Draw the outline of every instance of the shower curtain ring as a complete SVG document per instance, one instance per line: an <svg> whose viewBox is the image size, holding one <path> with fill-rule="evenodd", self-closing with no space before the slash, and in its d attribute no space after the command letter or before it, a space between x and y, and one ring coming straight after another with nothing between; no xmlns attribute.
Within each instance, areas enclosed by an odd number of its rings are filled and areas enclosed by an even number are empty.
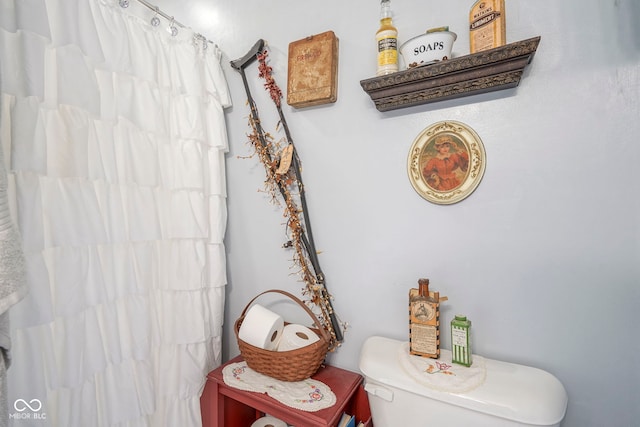
<svg viewBox="0 0 640 427"><path fill-rule="evenodd" d="M195 35L196 40L200 40L202 43L202 49L205 50L208 48L208 41L205 36L202 36L204 35L198 33L198 34Z"/></svg>
<svg viewBox="0 0 640 427"><path fill-rule="evenodd" d="M169 30L171 34L171 36L176 37L178 34L178 30L176 26L175 25L175 20L172 16L169 28Z"/></svg>
<svg viewBox="0 0 640 427"><path fill-rule="evenodd" d="M151 20L150 22L153 27L156 27L160 25L160 20L158 17L159 10L157 6L155 8L155 14Z"/></svg>

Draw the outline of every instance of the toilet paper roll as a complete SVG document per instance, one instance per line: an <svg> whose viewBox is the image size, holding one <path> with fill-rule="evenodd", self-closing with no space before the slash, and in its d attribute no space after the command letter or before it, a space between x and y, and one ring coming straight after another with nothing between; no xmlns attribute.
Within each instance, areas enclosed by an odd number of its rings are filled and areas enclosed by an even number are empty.
<svg viewBox="0 0 640 427"><path fill-rule="evenodd" d="M267 350L276 350L284 328L284 321L282 317L275 313L258 304L254 304L246 313L238 332L238 337L243 341L251 345Z"/></svg>
<svg viewBox="0 0 640 427"><path fill-rule="evenodd" d="M320 340L319 336L312 330L302 325L296 324L289 324L284 327L277 350L280 351L287 351L299 349Z"/></svg>
<svg viewBox="0 0 640 427"><path fill-rule="evenodd" d="M252 424L251 423L251 427L288 427L288 425L283 421L274 417L269 416L265 416L257 420Z"/></svg>

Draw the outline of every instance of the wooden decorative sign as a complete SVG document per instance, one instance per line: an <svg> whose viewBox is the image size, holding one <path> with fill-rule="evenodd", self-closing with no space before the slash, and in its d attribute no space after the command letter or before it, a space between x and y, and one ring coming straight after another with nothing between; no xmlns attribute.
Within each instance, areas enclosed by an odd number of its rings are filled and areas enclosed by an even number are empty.
<svg viewBox="0 0 640 427"><path fill-rule="evenodd" d="M289 43L288 62L287 103L296 108L332 103L337 100L338 49L338 40L332 30Z"/></svg>

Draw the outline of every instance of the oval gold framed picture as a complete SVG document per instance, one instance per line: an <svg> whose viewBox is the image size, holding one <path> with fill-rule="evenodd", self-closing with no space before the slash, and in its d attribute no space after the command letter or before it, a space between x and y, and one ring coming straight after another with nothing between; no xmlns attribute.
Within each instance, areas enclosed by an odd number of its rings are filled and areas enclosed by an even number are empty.
<svg viewBox="0 0 640 427"><path fill-rule="evenodd" d="M429 126L418 135L412 144L408 159L408 172L411 183L415 190L424 198L433 203L444 205L457 203L470 195L478 186L484 174L486 159L485 150L481 140L474 130L462 123L455 121L442 121Z"/></svg>

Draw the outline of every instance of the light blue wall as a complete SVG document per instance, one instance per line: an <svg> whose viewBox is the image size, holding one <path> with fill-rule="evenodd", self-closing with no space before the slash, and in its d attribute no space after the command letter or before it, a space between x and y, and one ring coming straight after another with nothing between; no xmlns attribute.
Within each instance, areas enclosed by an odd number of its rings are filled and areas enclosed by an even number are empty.
<svg viewBox="0 0 640 427"><path fill-rule="evenodd" d="M463 313L473 320L475 352L484 356L539 367L556 375L567 388L570 402L564 426L636 426L640 417L640 335L636 327L640 300L640 31L640 3L634 0L507 1L507 38L511 42L541 35L541 44L517 89L384 113L378 112L358 81L374 76L378 1L345 1L165 0L157 2L163 9L218 42L225 53L224 62L243 56L259 37L267 40L275 78L285 91L289 42L332 29L340 39L338 102L332 105L296 110L285 105L285 114L301 157L314 234L336 311L349 326L343 346L328 358L332 364L357 371L360 345L371 334L407 340L407 293L420 277L429 277L434 288L450 298L441 308L445 326L455 313ZM225 359L238 354L232 325L249 299L262 290L274 287L298 293L302 286L292 274L290 254L279 247L285 241L282 211L262 193L263 167L249 155L246 97L239 74L225 67L235 106L227 114L230 146L227 162L229 223L227 233L228 274ZM479 187L468 199L448 207L425 202L411 187L405 168L412 140L426 127L440 120L458 120L472 127L481 137L487 153L487 170ZM458 34L453 56L468 54L467 14L472 0L437 2L391 0L401 41L432 27L447 25ZM256 78L257 67L248 68L265 128L276 133L275 111ZM445 333L443 347L451 345Z"/></svg>

